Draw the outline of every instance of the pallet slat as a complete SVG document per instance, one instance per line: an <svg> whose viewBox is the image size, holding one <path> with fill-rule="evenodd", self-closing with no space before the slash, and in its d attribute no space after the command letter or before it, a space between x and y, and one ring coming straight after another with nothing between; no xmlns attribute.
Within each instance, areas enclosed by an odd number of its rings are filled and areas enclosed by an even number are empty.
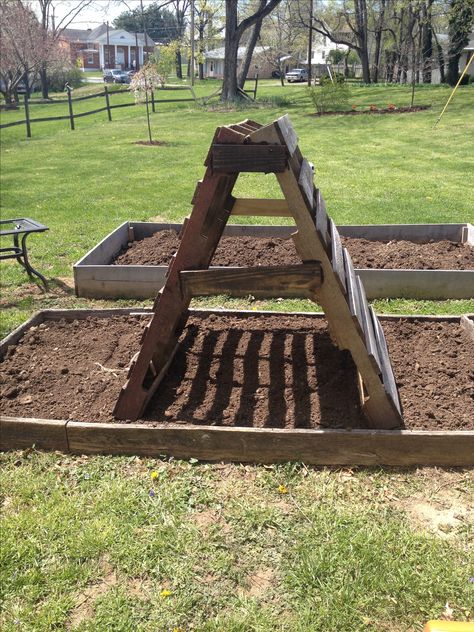
<svg viewBox="0 0 474 632"><path fill-rule="evenodd" d="M378 352L379 354L382 376L385 390L400 414L402 414L401 404L395 378L390 360L388 349L384 333L381 325L372 307L370 307L370 313L373 324Z"/></svg>
<svg viewBox="0 0 474 632"><path fill-rule="evenodd" d="M334 222L331 218L330 223L330 230L332 249L332 266L338 280L344 292L346 292L346 279L342 246L339 234Z"/></svg>
<svg viewBox="0 0 474 632"><path fill-rule="evenodd" d="M276 121L276 125L278 130L279 135L282 141L286 145L291 157L294 153L298 146L298 139L295 131L287 114L286 116L281 117Z"/></svg>
<svg viewBox="0 0 474 632"><path fill-rule="evenodd" d="M220 173L255 172L269 173L274 172L276 173L285 171L287 164L287 152L286 147L279 145L241 145L215 144L212 148L211 154L212 166L212 171Z"/></svg>
<svg viewBox="0 0 474 632"><path fill-rule="evenodd" d="M380 374L381 370L381 365L375 335L372 318L370 312L364 288L361 279L357 276L357 281L359 300L361 311L360 313L362 321L362 327L364 334L365 342L369 356L373 362L375 367Z"/></svg>
<svg viewBox="0 0 474 632"><path fill-rule="evenodd" d="M232 268L213 270L184 271L179 274L184 295L197 296L227 295L238 297L253 295L258 298L314 298L316 290L320 287L322 277L320 264L314 263L309 263L300 265L284 266L264 266L244 268Z"/></svg>
<svg viewBox="0 0 474 632"><path fill-rule="evenodd" d="M320 238L323 242L326 248L328 248L330 241L330 237L328 231L328 217L325 202L321 193L318 188L316 191L316 208L315 212L316 218L316 229Z"/></svg>
<svg viewBox="0 0 474 632"><path fill-rule="evenodd" d="M236 198L234 201L231 212L232 215L245 216L260 216L283 217L291 217L292 215L286 200L282 199L265 199L243 198Z"/></svg>
<svg viewBox="0 0 474 632"><path fill-rule="evenodd" d="M347 297L351 313L355 320L362 330L361 308L360 304L358 287L357 282L357 278L351 257L347 249L343 247L343 253L347 291Z"/></svg>
<svg viewBox="0 0 474 632"><path fill-rule="evenodd" d="M298 183L304 194L307 200L308 208L313 209L314 187L314 181L313 183L314 174L312 166L306 159L303 159L298 179Z"/></svg>

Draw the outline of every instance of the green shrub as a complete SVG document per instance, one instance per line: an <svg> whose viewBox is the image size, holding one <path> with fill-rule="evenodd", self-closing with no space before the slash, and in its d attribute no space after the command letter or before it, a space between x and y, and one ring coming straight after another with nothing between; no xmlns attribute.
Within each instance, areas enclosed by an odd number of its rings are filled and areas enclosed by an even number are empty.
<svg viewBox="0 0 474 632"><path fill-rule="evenodd" d="M310 97L318 113L322 113L332 111L338 111L347 109L350 96L350 91L348 87L345 83L334 83L326 83L318 87L312 87L308 88Z"/></svg>
<svg viewBox="0 0 474 632"><path fill-rule="evenodd" d="M48 74L48 88L53 92L59 92L63 91L66 83L68 83L71 87L76 88L81 86L83 82L83 71L76 67L62 68L55 69Z"/></svg>
<svg viewBox="0 0 474 632"><path fill-rule="evenodd" d="M338 72L334 72L332 73L332 77L328 74L323 74L320 79L320 85L331 84L335 83L337 84L341 84L345 83L345 77L343 73Z"/></svg>

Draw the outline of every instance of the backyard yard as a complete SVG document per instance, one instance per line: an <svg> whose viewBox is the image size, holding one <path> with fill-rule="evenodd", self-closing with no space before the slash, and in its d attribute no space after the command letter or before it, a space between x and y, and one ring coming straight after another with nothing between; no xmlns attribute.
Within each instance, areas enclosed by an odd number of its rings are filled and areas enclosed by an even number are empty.
<svg viewBox="0 0 474 632"><path fill-rule="evenodd" d="M195 459L69 456L32 450L2 454L0 472L2 517L0 626L5 630L230 631L421 632L427 618L473 619L472 533L474 489L472 471L435 468L316 468L297 463L272 466L198 463ZM49 291L43 292L15 261L1 261L1 337L36 312L48 308L151 306L151 301L78 299L74 293L72 265L123 221L181 222L191 211L191 199L216 127L249 118L265 124L288 112L304 154L315 166L315 181L325 197L328 212L337 224L453 223L474 222L472 195L474 85L461 88L437 128L434 124L451 91L445 86L418 87L414 103L431 107L419 112L316 117L305 86L285 86L271 80L260 82L258 103L230 110L217 103L160 103L160 93L151 119L154 147L137 143L148 138L144 105L114 110L112 123L104 112L78 119L72 132L67 120L33 124L33 138L26 139L23 125L1 130L2 219L29 217L49 226L49 232L29 237L31 263L49 279ZM381 299L372 302L377 313L462 314L474 312L474 300L425 301ZM349 110L410 106L409 86L352 86ZM320 311L313 302L291 299L266 301L220 297L193 300L195 306L293 311ZM236 195L244 197L280 197L274 175L246 174L239 177ZM67 104L34 105L32 117L67 115ZM240 223L286 223L280 218L240 218ZM1 112L0 123L23 119L23 111ZM217 86L212 81L196 87L197 96L209 95ZM78 103L78 113L94 108L95 99ZM76 91L78 97L103 87L89 85ZM122 94L111 97L120 103L131 97ZM178 91L166 91L166 98L180 97Z"/></svg>

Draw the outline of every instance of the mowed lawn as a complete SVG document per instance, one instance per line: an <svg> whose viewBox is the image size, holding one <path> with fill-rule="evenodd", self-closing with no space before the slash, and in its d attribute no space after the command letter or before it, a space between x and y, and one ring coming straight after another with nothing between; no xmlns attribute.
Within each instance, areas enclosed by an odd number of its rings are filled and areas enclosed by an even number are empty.
<svg viewBox="0 0 474 632"><path fill-rule="evenodd" d="M0 455L0 549L1 629L6 631L229 632L421 632L427 618L473 619L472 526L473 472L432 468L309 468L297 463L278 466L200 463L163 458L65 456L28 450ZM15 262L0 262L2 327L4 334L40 308L130 305L130 301L115 302L76 300L70 286L73 263L122 221L156 218L180 222L190 211L190 203L215 127L249 117L264 123L288 112L298 133L303 153L315 164L316 180L325 197L330 215L339 223L473 222L472 188L473 86L461 89L437 129L432 127L450 91L442 86L417 90L416 103L433 105L429 111L409 114L314 118L305 88L261 81L259 107L229 111L217 106L204 108L189 104L159 104L152 120L154 137L164 145L149 148L134 143L147 138L144 107L116 109L110 124L103 113L79 119L72 133L66 121L33 125L33 139L26 140L23 126L1 130L2 218L29 216L50 226L49 233L30 237L32 263L50 278L51 291L43 295ZM459 313L474 311L474 301L419 302L395 300L374 302L378 312ZM401 87L353 88L351 105L409 105L409 89ZM244 176L238 181L238 195L255 197L279 195L274 176ZM317 309L304 301L252 302L258 309ZM249 303L218 297L197 304L244 307ZM65 113L61 106L34 106L34 116ZM2 114L2 122L22 118L19 112ZM199 95L210 94L216 85L197 86ZM76 93L101 89L87 86Z"/></svg>
<svg viewBox="0 0 474 632"><path fill-rule="evenodd" d="M179 222L191 211L190 202L198 179L203 176L203 163L216 126L252 117L264 124L288 112L298 133L302 151L315 166L316 181L326 199L329 212L338 223L404 223L473 221L474 215L472 200L472 155L474 87L460 89L440 125L434 130L433 125L450 92L446 87L419 88L415 102L433 105L429 111L408 114L314 117L305 86L293 85L281 88L276 81L261 82L259 96L265 103L258 108L224 111L219 107L204 108L187 103L158 104L152 120L154 138L163 142L163 146L149 147L134 143L147 137L144 105L114 110L111 124L105 112L76 120L76 131L70 131L68 121L34 124L32 140L26 140L23 125L2 130L1 154L2 174L2 217L30 216L51 227L48 234L30 237L32 262L51 279L72 278L72 264L122 221L156 218ZM4 314L3 332L18 324L35 309L60 301L63 306L80 304L53 284L51 294L39 297L16 262L1 263ZM351 102L361 108L373 104L384 108L390 103L401 106L410 104L410 89L399 87L352 88ZM416 303L405 301L379 301L374 305L379 311L460 313L474 310L472 302ZM245 175L238 180L238 194L255 197L280 195L274 175ZM67 113L67 105L34 106L32 116ZM102 98L75 104L83 111L101 106ZM157 99L187 97L188 92L158 92ZM17 120L22 113L3 112L2 121ZM199 95L213 92L215 84L196 87ZM99 90L102 86L85 86L77 94ZM113 95L112 102L130 100L130 95ZM283 221L260 218L240 221ZM295 307L293 303L279 307Z"/></svg>

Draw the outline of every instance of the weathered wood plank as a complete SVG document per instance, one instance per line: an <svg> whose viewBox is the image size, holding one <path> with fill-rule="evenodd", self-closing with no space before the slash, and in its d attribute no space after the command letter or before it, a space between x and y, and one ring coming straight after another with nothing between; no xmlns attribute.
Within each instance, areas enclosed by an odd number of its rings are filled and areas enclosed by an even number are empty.
<svg viewBox="0 0 474 632"><path fill-rule="evenodd" d="M68 451L68 447L66 431L66 421L60 420L48 420L28 418L15 418L4 416L0 416L0 450L4 450L23 449L35 446L38 449Z"/></svg>
<svg viewBox="0 0 474 632"><path fill-rule="evenodd" d="M398 411L402 414L401 404L395 378L390 360L388 349L384 333L381 325L372 307L370 307L370 315L372 320L380 362L384 387L387 393L396 407Z"/></svg>
<svg viewBox="0 0 474 632"><path fill-rule="evenodd" d="M212 171L219 173L256 172L268 173L273 172L281 172L285 170L287 166L287 151L285 147L280 145L240 145L216 144L212 147L211 156Z"/></svg>
<svg viewBox="0 0 474 632"><path fill-rule="evenodd" d="M343 254L346 280L347 294L347 298L350 310L356 324L362 333L362 328L361 309L359 297L359 292L357 283L357 279L350 254L346 248L343 248Z"/></svg>
<svg viewBox="0 0 474 632"><path fill-rule="evenodd" d="M308 263L299 265L218 269L187 271L180 272L181 286L185 295L196 296L228 295L238 297L252 295L258 298L276 298L280 297L291 298L313 298L322 281L321 272L321 267L319 263Z"/></svg>
<svg viewBox="0 0 474 632"><path fill-rule="evenodd" d="M340 284L342 290L346 293L346 282L343 252L340 237L334 222L330 218L330 229L332 253L332 266L337 279Z"/></svg>
<svg viewBox="0 0 474 632"><path fill-rule="evenodd" d="M189 306L189 298L182 295L179 276L181 271L208 267L223 231L229 214L225 207L237 178L237 173L229 175L213 173L212 168L208 166L189 220L185 228L176 256L170 268L162 294L154 306L155 312L133 368L119 395L114 411L114 416L119 419L136 420L149 402L164 375L164 370L185 324L185 315ZM221 145L227 143L237 146L245 139L244 135L225 127L220 127L214 137L215 143ZM150 373L150 362L153 362L154 371Z"/></svg>
<svg viewBox="0 0 474 632"><path fill-rule="evenodd" d="M330 244L330 236L328 232L328 217L325 202L321 193L318 188L316 191L316 205L315 214L316 218L315 220L316 228L317 232L325 247L328 248Z"/></svg>
<svg viewBox="0 0 474 632"><path fill-rule="evenodd" d="M144 456L156 456L164 454L178 458L195 458L212 461L228 461L270 463L296 461L317 465L378 465L401 466L415 465L458 466L468 467L474 465L474 432L447 432L356 430L295 430L182 426L178 428L164 427L153 427L137 424L117 424L68 422L67 429L70 451L79 454L130 454Z"/></svg>
<svg viewBox="0 0 474 632"><path fill-rule="evenodd" d="M360 314L362 321L362 329L364 333L364 337L367 350L374 367L380 375L381 369L380 361L373 324L364 288L361 279L357 275L357 283L360 307L361 309Z"/></svg>
<svg viewBox="0 0 474 632"><path fill-rule="evenodd" d="M261 216L284 217L291 217L292 215L286 200L282 199L266 199L244 198L236 198L233 205L231 212L232 215L248 216Z"/></svg>
<svg viewBox="0 0 474 632"><path fill-rule="evenodd" d="M279 118L275 123L277 128L277 130L282 142L287 146L290 155L293 155L298 146L298 139L296 133L288 115L283 115L285 116Z"/></svg>
<svg viewBox="0 0 474 632"><path fill-rule="evenodd" d="M298 183L304 194L307 202L308 208L308 212L312 213L313 209L314 189L314 181L313 183L314 174L312 166L307 160L303 158L299 175L298 179Z"/></svg>

